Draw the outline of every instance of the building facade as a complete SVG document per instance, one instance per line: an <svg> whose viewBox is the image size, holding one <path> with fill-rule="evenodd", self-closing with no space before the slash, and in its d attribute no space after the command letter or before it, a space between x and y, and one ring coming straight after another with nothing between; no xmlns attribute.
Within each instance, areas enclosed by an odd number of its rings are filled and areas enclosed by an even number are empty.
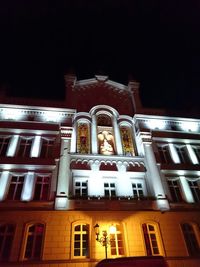
<svg viewBox="0 0 200 267"><path fill-rule="evenodd" d="M139 84L131 80L127 86L109 80L107 76L97 76L91 79L78 81L74 75L65 75L66 97L63 101L50 101L16 98L7 98L2 92L0 103L0 266L31 266L94 267L97 262L106 257L112 258L126 256L164 256L170 267L196 267L200 265L200 120L167 115L163 110L145 109L141 104L139 94Z"/></svg>

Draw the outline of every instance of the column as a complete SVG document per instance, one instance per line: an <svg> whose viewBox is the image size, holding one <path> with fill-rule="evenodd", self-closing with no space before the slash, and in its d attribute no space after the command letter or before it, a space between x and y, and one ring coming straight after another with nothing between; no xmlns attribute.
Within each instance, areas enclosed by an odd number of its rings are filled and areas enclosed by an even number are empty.
<svg viewBox="0 0 200 267"><path fill-rule="evenodd" d="M19 135L13 135L10 141L6 156L10 157L14 157L16 153L17 148L19 140Z"/></svg>
<svg viewBox="0 0 200 267"><path fill-rule="evenodd" d="M149 173L149 181L151 184L151 188L152 188L154 192L154 196L157 197L165 198L165 195L163 187L161 181L160 173L159 172L155 158L155 157L151 143L145 143L144 146L145 156L147 164L147 169Z"/></svg>
<svg viewBox="0 0 200 267"><path fill-rule="evenodd" d="M34 172L28 172L26 175L23 187L21 198L22 201L29 201L31 200L33 195L35 178L34 176Z"/></svg>
<svg viewBox="0 0 200 267"><path fill-rule="evenodd" d="M176 149L173 144L169 144L169 151L172 159L174 163L179 164L181 163L179 156Z"/></svg>
<svg viewBox="0 0 200 267"><path fill-rule="evenodd" d="M34 141L33 139L30 155L32 157L39 157L40 151L41 150L42 142L41 136L35 136Z"/></svg>
<svg viewBox="0 0 200 267"><path fill-rule="evenodd" d="M76 137L77 139L76 134L76 123L74 123L73 130L72 130L71 145L70 152L72 153L76 153Z"/></svg>
<svg viewBox="0 0 200 267"><path fill-rule="evenodd" d="M92 119L91 132L92 133L91 136L91 140L92 142L91 141L92 147L92 154L98 154L98 148L97 133L97 124L96 115L92 115Z"/></svg>
<svg viewBox="0 0 200 267"><path fill-rule="evenodd" d="M151 142L148 142L144 143L144 149L146 161L147 173L147 178L149 182L149 184L154 194L154 195L157 199L156 204L157 204L157 208L163 211L169 210L169 204L167 199L166 198L163 186L161 180L161 178L160 174L156 161L154 153Z"/></svg>
<svg viewBox="0 0 200 267"><path fill-rule="evenodd" d="M70 173L70 153L69 155L70 147L70 139L69 139L63 135L61 138L61 150L60 157L59 172L57 184L56 200L55 205L55 209L66 210L68 206L69 185L70 181L71 174Z"/></svg>
<svg viewBox="0 0 200 267"><path fill-rule="evenodd" d="M120 133L119 128L116 117L113 116L112 118L113 128L114 128L115 142L117 150L117 154L119 155L123 155L123 151L122 146L121 137Z"/></svg>
<svg viewBox="0 0 200 267"><path fill-rule="evenodd" d="M185 198L186 202L190 203L194 203L195 202L190 188L188 183L185 177L184 176L180 176L180 185Z"/></svg>
<svg viewBox="0 0 200 267"><path fill-rule="evenodd" d="M0 178L0 201L3 201L5 199L6 193L9 182L9 171L3 171Z"/></svg>

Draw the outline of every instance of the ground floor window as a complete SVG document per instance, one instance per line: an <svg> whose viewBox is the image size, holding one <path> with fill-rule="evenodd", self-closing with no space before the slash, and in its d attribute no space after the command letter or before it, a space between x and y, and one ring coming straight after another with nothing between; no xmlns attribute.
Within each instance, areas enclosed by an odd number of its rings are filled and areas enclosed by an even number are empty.
<svg viewBox="0 0 200 267"><path fill-rule="evenodd" d="M89 255L89 225L87 224L76 224L78 225L74 225L73 230L73 256L76 257L88 257Z"/></svg>
<svg viewBox="0 0 200 267"><path fill-rule="evenodd" d="M40 259L41 257L42 252L42 248L44 233L44 225L39 223L35 224L29 225L27 232L25 248L24 259L31 260Z"/></svg>
<svg viewBox="0 0 200 267"><path fill-rule="evenodd" d="M13 224L0 224L0 260L9 260L10 253L13 239L14 235L15 227Z"/></svg>

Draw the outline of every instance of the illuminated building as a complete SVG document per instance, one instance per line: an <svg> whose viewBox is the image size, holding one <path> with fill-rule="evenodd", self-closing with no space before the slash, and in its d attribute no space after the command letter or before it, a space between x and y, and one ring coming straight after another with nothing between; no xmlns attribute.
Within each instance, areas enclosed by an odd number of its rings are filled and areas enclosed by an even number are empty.
<svg viewBox="0 0 200 267"><path fill-rule="evenodd" d="M171 267L200 266L200 236L199 232L200 214L200 120L196 119L168 116L161 110L147 109L141 106L139 95L139 84L131 80L127 86L111 81L105 76L96 76L92 79L77 81L75 76L69 75L65 77L66 87L66 99L62 101L50 101L16 98L7 98L2 93L0 101L0 166L1 170L0 183L0 266L52 266L91 267L105 257L105 243L100 241L99 236L107 236L107 257L158 255L163 255ZM115 231L110 232L111 225ZM94 226L98 231L95 235Z"/></svg>

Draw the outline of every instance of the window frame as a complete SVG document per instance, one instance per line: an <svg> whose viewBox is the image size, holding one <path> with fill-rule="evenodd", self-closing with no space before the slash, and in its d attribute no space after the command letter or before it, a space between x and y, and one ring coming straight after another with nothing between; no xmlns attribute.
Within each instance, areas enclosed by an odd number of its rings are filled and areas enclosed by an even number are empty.
<svg viewBox="0 0 200 267"><path fill-rule="evenodd" d="M33 195L33 201L48 201L50 196L51 184L52 177L51 174L42 174L36 173L35 176L34 192ZM41 184L40 194L39 199L36 199L35 197L37 185L38 185ZM48 185L48 191L46 199L42 199L43 191L45 185ZM42 181L37 183L37 181L38 177L42 178ZM44 178L49 178L49 179L48 183L44 181L46 179Z"/></svg>
<svg viewBox="0 0 200 267"><path fill-rule="evenodd" d="M182 222L180 225L182 235L184 243L185 243L186 250L188 254L188 256L199 256L200 252L200 243L199 230L200 230L198 225L196 224L198 223L190 222ZM196 245L198 246L198 250L196 250L192 251L194 247L193 248L190 246L191 244L194 245L194 240L191 236L191 233L195 239ZM190 226L192 230L186 233L184 229L183 228L184 225Z"/></svg>
<svg viewBox="0 0 200 267"><path fill-rule="evenodd" d="M178 177L166 177L167 179L167 183L170 195L171 201L175 203L185 202L184 201L184 197L181 186L180 182L180 178ZM171 186L169 185L169 181L170 183L171 181L173 186ZM173 182L177 182L178 185L174 185ZM175 189L178 188L178 191ZM172 191L173 188L173 193ZM175 195L175 199L174 197Z"/></svg>
<svg viewBox="0 0 200 267"><path fill-rule="evenodd" d="M114 224L114 225L116 228L116 232L111 234L109 234L110 244L110 253L111 257L116 257L114 256L120 257L125 256L125 245L123 231L122 226L119 224ZM116 250L116 252L117 253L113 254L112 250ZM120 248L123 252L124 253L120 253ZM120 243L121 241L121 246L119 245ZM121 235L121 239L120 237Z"/></svg>
<svg viewBox="0 0 200 267"><path fill-rule="evenodd" d="M2 222L1 224L0 222L0 227L5 225L6 227L5 232L2 234L0 231L0 236L3 236L2 241L1 247L0 248L0 262L5 261L9 261L12 250L13 242L15 235L16 229L16 225L13 223L6 223ZM3 254L5 249L5 245L7 242L9 236L11 236L12 241L11 239L9 246L11 247L9 247L9 251L7 251L7 247L6 249L6 252L8 252L8 255L7 258L2 258L2 254ZM9 234L8 230L9 226L12 226L13 228L13 232L10 232Z"/></svg>
<svg viewBox="0 0 200 267"><path fill-rule="evenodd" d="M34 136L20 136L19 139L18 145L16 151L16 157L25 158L26 158L30 157L31 153L31 149L33 144ZM23 143L25 140L25 144ZM30 143L28 142L31 141ZM22 154L21 152L22 149ZM23 150L22 148L23 146Z"/></svg>
<svg viewBox="0 0 200 267"><path fill-rule="evenodd" d="M7 136L1 135L0 138L0 156L2 157L6 157L7 155L8 150L11 138L11 136ZM2 139L2 143L1 141ZM3 154L2 152L3 150Z"/></svg>
<svg viewBox="0 0 200 267"><path fill-rule="evenodd" d="M73 222L71 228L72 226L71 237L72 240L71 245L72 243L71 252L71 258L76 259L85 259L89 258L91 254L90 251L90 240L91 228L89 223L85 221L75 221L77 222ZM80 235L80 255L75 255L75 232ZM86 248L86 255L83 255L83 240L84 242L83 235L85 234L87 235ZM77 226L81 226L81 230L79 231L75 231L75 227ZM87 231L82 230L82 226L84 226L88 227Z"/></svg>
<svg viewBox="0 0 200 267"><path fill-rule="evenodd" d="M157 147L159 155L161 162L162 163L166 164L170 164L174 162L173 161L170 153L169 145L167 144L157 144Z"/></svg>
<svg viewBox="0 0 200 267"><path fill-rule="evenodd" d="M25 229L23 238L21 254L20 255L20 259L24 261L29 261L42 260L43 256L44 246L45 238L46 228L46 224L44 222L38 221L33 221L35 222L30 222L25 225ZM25 257L27 245L29 235L29 231L30 227L34 226L38 226L36 225L43 225L43 229L42 238L41 246L40 257L38 258L30 257L32 258L27 258ZM35 241L34 239L34 243L35 245ZM30 253L33 254L33 252ZM34 250L35 252L35 247Z"/></svg>
<svg viewBox="0 0 200 267"><path fill-rule="evenodd" d="M26 176L23 172L23 174L21 173L11 173L10 176L9 183L6 195L6 200L11 201L20 201L21 199L22 194ZM13 192L10 192L12 184L15 184L15 186L12 197L12 199L10 198L9 200L9 194L10 194ZM17 193L19 187L22 183L22 185L21 189L19 189L20 190L20 195L19 199L17 198L16 200L16 195L18 195L18 193ZM13 177L17 177L17 181L16 182L14 181L12 182ZM24 181L19 181L19 180L22 176L23 180Z"/></svg>
<svg viewBox="0 0 200 267"><path fill-rule="evenodd" d="M41 145L39 154L39 158L52 158L53 156L53 151L55 144L56 138L50 138L42 136L41 137ZM52 144L48 143L50 142L54 142ZM44 153L44 157L42 154ZM44 152L43 151L44 149Z"/></svg>
<svg viewBox="0 0 200 267"><path fill-rule="evenodd" d="M153 221L144 221L141 225L142 236L143 238L144 249L146 253L146 256L164 256L164 250L163 243L162 241L160 228L158 223ZM143 225L146 225L148 231L148 225L154 227L154 231L153 232L156 238L156 241L158 250L158 254L153 253L153 250L152 241L149 235L150 235L149 232L146 234L148 234L148 238L150 242L151 254L148 255L148 250L146 242L145 235L143 227Z"/></svg>
<svg viewBox="0 0 200 267"><path fill-rule="evenodd" d="M74 183L73 188L74 196L77 197L87 197L88 195L88 179L80 178L76 179L78 178L74 179ZM76 193L76 190L80 189L78 190L80 190L80 194ZM77 185L76 187L76 183L80 183L80 186ZM86 190L86 194L82 192L84 191L82 190ZM83 184L84 182L86 185L85 187Z"/></svg>

